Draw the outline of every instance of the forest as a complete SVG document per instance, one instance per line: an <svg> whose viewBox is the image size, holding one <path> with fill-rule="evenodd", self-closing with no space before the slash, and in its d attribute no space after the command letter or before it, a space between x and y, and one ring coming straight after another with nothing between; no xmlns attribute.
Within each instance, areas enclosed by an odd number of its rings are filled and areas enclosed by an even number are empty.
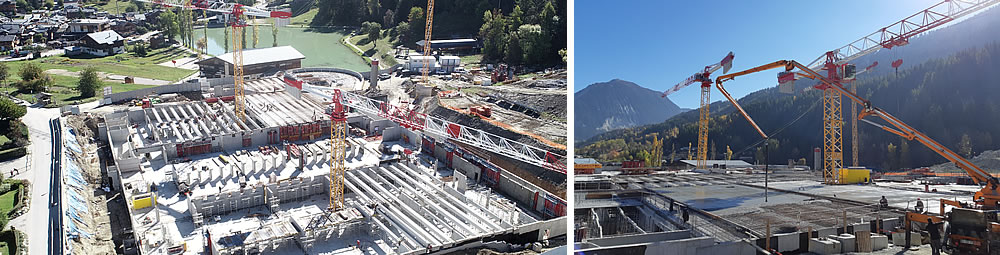
<svg viewBox="0 0 1000 255"><path fill-rule="evenodd" d="M481 53L485 62L501 62L518 65L551 65L564 63L567 36L566 1L546 0L507 0L497 1L475 0L439 0L434 3L433 39L467 38L474 37L479 39L482 45ZM400 44L410 46L424 37L427 2L415 0L317 0L318 13L311 23L311 27L336 26L351 26L360 27L364 24L375 24L400 40Z"/></svg>
<svg viewBox="0 0 1000 255"><path fill-rule="evenodd" d="M992 87L998 84L1000 73L994 70L1000 65L1000 43L994 42L981 47L973 47L942 58L933 59L893 72L884 72L873 76L861 75L856 82L859 95L962 156L969 158L983 151L1000 148L1000 139L994 139L991 134L1000 132L1000 106L997 99L1000 93ZM771 137L769 164L785 164L790 160L805 160L811 165L813 148L822 147L822 91L814 90L794 95L782 94L772 87L749 94L738 101ZM698 111L687 111L662 123L611 131L594 137L577 145L576 154L607 161L634 160L648 160L652 155L654 138L662 139L663 161L680 160L689 143L696 144ZM948 161L915 140L907 140L871 125L858 122L860 165L883 171L894 171L942 163ZM732 151L734 159L742 157L758 163L763 162L762 139L733 108L729 102L715 102L710 106L712 117L709 124L709 159L724 159L728 146ZM844 165L851 163L850 120L850 101L845 99L843 106L844 119ZM799 85L812 82L799 80ZM869 119L881 124L881 119Z"/></svg>

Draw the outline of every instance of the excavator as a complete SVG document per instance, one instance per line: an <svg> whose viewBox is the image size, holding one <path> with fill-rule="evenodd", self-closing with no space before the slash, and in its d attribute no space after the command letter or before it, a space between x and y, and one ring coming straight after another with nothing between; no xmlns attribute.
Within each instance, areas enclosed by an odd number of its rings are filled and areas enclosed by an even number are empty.
<svg viewBox="0 0 1000 255"><path fill-rule="evenodd" d="M929 212L907 212L904 221L907 237L910 240L910 229L913 222L926 223L930 220L936 223L948 222L951 230L948 246L955 249L961 254L993 254L1000 253L1000 223L996 214L1000 211L1000 183L998 179L966 159L888 113L846 88L838 82L823 75L793 60L780 60L742 71L716 77L716 86L720 91L735 108L765 140L769 137L725 89L723 83L741 76L772 69L783 68L785 71L778 73L779 86L794 86L795 80L805 78L818 81L820 86L836 91L863 107L857 119L909 140L915 140L947 159L966 172L974 181L983 187L973 195L973 203L965 204L956 201L941 199L940 214L931 216ZM878 117L888 124L884 125L864 118L870 116ZM855 74L849 70L840 74L844 78L849 78ZM946 213L946 204L955 207Z"/></svg>

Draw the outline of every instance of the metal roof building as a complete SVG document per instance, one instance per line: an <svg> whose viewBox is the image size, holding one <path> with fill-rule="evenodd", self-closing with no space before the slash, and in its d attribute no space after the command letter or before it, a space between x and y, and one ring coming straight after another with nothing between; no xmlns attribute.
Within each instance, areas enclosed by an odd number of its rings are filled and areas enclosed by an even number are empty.
<svg viewBox="0 0 1000 255"><path fill-rule="evenodd" d="M254 49L243 50L244 75L260 74L298 68L301 68L301 61L306 57L290 45L277 47ZM232 75L233 71L233 54L231 52L200 61L196 63L203 74L210 77L219 77L223 75Z"/></svg>

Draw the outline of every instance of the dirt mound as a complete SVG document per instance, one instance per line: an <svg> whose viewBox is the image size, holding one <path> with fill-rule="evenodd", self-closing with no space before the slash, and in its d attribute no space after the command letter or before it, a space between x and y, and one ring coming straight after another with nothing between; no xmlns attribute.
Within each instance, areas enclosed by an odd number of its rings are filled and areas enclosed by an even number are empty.
<svg viewBox="0 0 1000 255"><path fill-rule="evenodd" d="M984 151L970 160L970 162L983 169L992 173L996 173L1000 172L1000 150L993 150L991 151ZM962 170L950 162L940 164L929 167L930 169L936 172L961 172Z"/></svg>
<svg viewBox="0 0 1000 255"><path fill-rule="evenodd" d="M566 94L536 94L520 93L505 91L497 91L497 94L502 97L526 105L535 109L552 115L560 119L566 119L567 113L567 98Z"/></svg>

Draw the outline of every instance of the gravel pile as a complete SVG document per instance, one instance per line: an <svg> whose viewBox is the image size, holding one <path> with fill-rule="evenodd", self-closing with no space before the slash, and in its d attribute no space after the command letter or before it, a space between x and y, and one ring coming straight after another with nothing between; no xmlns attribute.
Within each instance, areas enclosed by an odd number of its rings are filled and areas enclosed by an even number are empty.
<svg viewBox="0 0 1000 255"><path fill-rule="evenodd" d="M991 151L985 151L971 159L970 162L974 164L987 171L995 173L1000 172L1000 150L993 150ZM939 172L949 172L962 171L956 165L950 162L947 162L930 167L930 169Z"/></svg>

